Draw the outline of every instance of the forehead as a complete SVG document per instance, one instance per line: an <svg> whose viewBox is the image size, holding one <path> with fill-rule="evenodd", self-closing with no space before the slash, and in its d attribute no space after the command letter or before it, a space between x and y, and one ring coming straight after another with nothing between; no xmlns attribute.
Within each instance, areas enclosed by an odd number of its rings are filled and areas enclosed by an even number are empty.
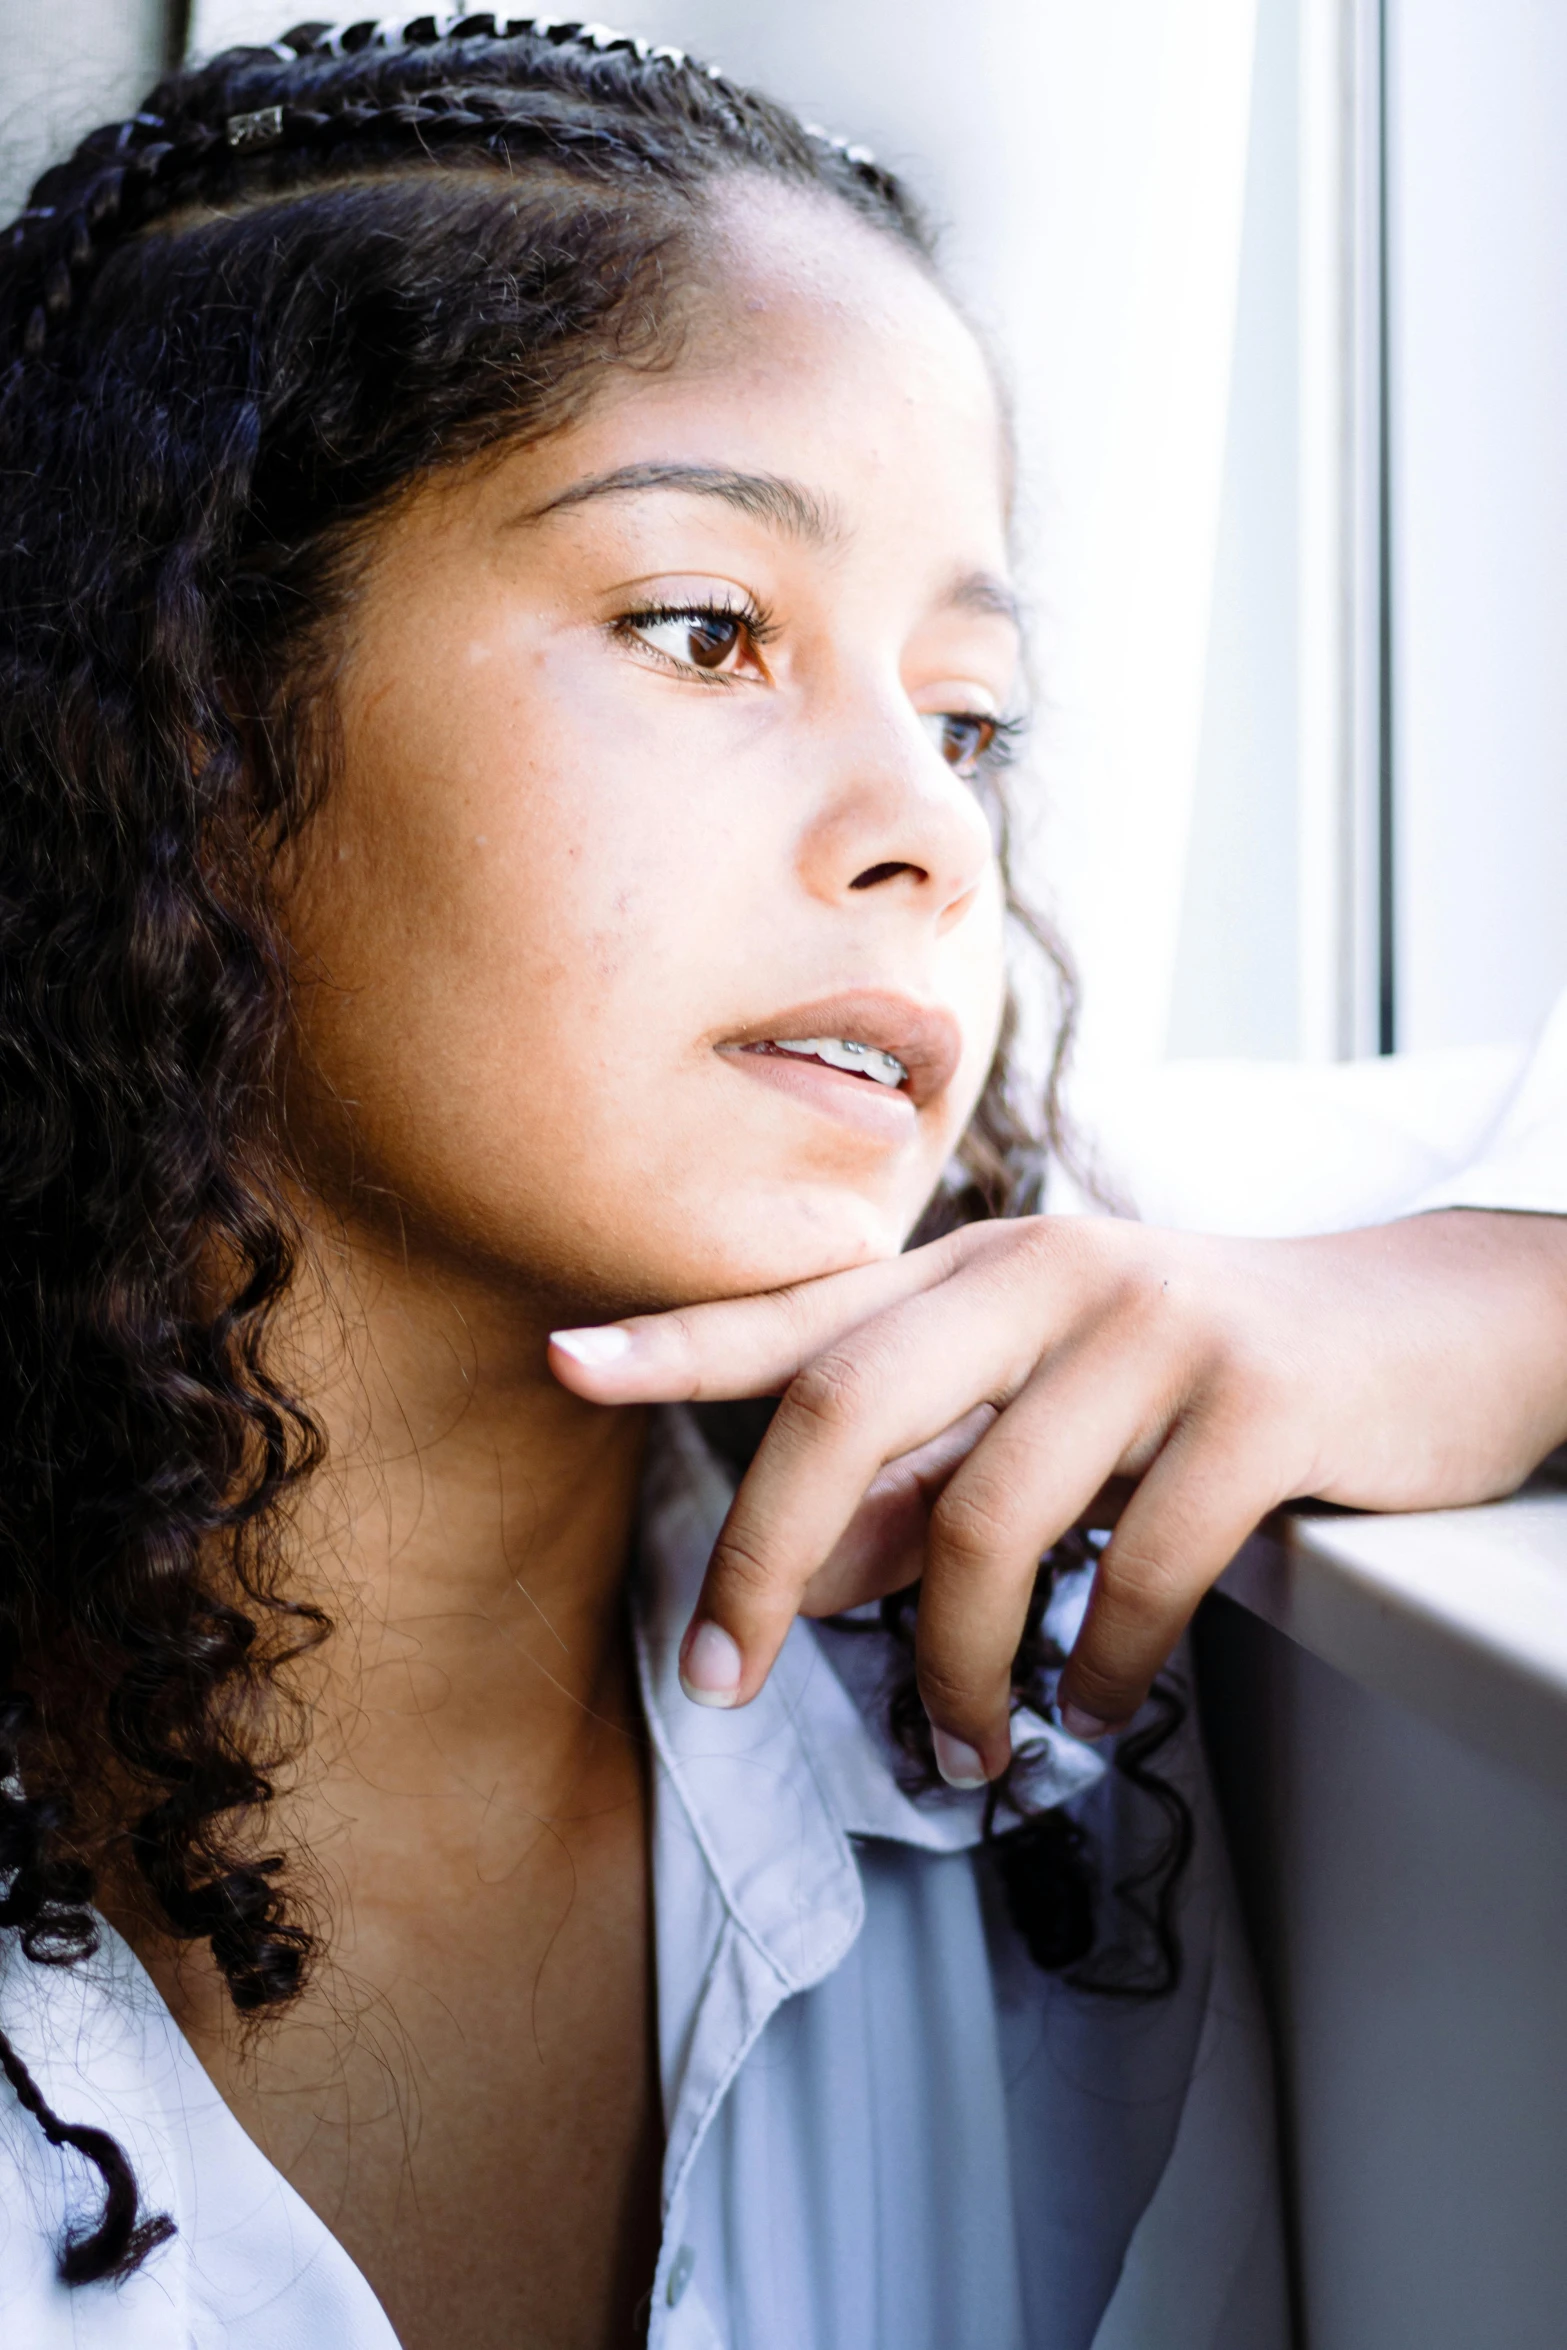
<svg viewBox="0 0 1567 2350"><path fill-rule="evenodd" d="M966 393L993 416L996 402L989 367L976 339L925 257L888 230L874 225L822 190L797 188L753 174L735 174L714 184L688 263L702 326L712 344L738 352L754 337L779 329L811 338L820 331L897 346L903 362Z"/></svg>
<svg viewBox="0 0 1567 2350"><path fill-rule="evenodd" d="M940 559L1005 568L1009 451L995 380L978 342L920 258L828 198L744 178L720 188L684 295L674 357L655 371L619 370L608 376L585 416L533 459L561 478L625 467L699 465L798 483L815 510L817 542L840 551L891 539L940 547Z"/></svg>
<svg viewBox="0 0 1567 2350"><path fill-rule="evenodd" d="M713 202L713 238L693 290L681 372L703 383L711 396L725 377L762 405L770 429L808 433L837 471L861 481L867 460L875 479L902 461L934 459L929 488L938 495L949 487L969 502L981 499L1004 516L1009 469L1006 429L993 371L976 338L922 257L828 197L744 176L720 187Z"/></svg>

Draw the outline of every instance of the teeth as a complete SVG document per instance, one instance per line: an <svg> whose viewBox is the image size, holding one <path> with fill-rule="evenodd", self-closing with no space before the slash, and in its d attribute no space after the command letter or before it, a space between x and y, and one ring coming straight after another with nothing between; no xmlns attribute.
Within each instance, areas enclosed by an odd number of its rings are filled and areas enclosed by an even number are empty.
<svg viewBox="0 0 1567 2350"><path fill-rule="evenodd" d="M794 1040L773 1040L773 1049L785 1053L817 1058L830 1066L847 1072L866 1076L883 1085L898 1088L907 1080L908 1070L895 1056L855 1039L817 1037Z"/></svg>

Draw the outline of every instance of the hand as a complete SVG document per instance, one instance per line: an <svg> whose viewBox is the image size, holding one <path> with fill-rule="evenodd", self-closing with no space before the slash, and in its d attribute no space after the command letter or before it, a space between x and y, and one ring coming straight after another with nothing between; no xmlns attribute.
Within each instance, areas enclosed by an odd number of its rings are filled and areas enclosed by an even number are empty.
<svg viewBox="0 0 1567 2350"><path fill-rule="evenodd" d="M687 1692L706 1704L744 1704L762 1685L795 1614L830 1614L923 1577L917 1631L919 1681L945 1773L961 1785L997 1775L1008 1762L1010 1671L1041 1554L1074 1525L1116 1525L1059 1692L1063 1721L1084 1736L1129 1720L1202 1596L1256 1525L1281 1502L1309 1495L1370 1511L1449 1506L1506 1493L1567 1433L1567 1218L1452 1211L1331 1237L1247 1242L1176 1234L1116 1220L1041 1218L974 1225L901 1257L772 1292L555 1335L551 1367L573 1391L602 1404L781 1395L778 1411L726 1519L682 1653Z"/></svg>

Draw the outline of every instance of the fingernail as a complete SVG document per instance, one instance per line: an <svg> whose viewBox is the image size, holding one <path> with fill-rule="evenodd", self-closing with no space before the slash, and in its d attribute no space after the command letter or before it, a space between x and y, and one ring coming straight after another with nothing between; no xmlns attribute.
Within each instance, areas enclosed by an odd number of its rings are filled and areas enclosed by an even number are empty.
<svg viewBox="0 0 1567 2350"><path fill-rule="evenodd" d="M1062 1727L1073 1737L1086 1742L1091 1742L1105 1735L1111 1726L1109 1722L1086 1711L1069 1702L1061 1702L1057 1709Z"/></svg>
<svg viewBox="0 0 1567 2350"><path fill-rule="evenodd" d="M742 1656L735 1639L713 1622L702 1622L690 1636L680 1670L681 1686L690 1701L706 1707L727 1708L734 1704L742 1674Z"/></svg>
<svg viewBox="0 0 1567 2350"><path fill-rule="evenodd" d="M557 1349L584 1367L593 1368L603 1367L624 1357L632 1348L633 1340L630 1332L618 1325L602 1326L552 1332L550 1341Z"/></svg>
<svg viewBox="0 0 1567 2350"><path fill-rule="evenodd" d="M942 1777L950 1787L966 1791L984 1787L988 1782L982 1756L973 1746L933 1726L932 1737L935 1758Z"/></svg>

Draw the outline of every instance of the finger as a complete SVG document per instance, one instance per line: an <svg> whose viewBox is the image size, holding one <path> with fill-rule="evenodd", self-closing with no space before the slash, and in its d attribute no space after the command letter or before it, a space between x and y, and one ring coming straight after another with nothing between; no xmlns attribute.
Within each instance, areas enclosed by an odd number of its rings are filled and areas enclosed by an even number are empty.
<svg viewBox="0 0 1567 2350"><path fill-rule="evenodd" d="M729 1679L708 1684L688 1673L688 1693L707 1703L746 1703L762 1684L812 1579L844 1534L872 1483L887 1463L933 1441L979 1403L1005 1400L1023 1385L1038 1358L1037 1304L1000 1255L991 1252L935 1290L904 1299L813 1360L789 1386L731 1508L710 1563L687 1644L706 1625L723 1635L705 1642L701 1659L728 1666Z"/></svg>
<svg viewBox="0 0 1567 2350"><path fill-rule="evenodd" d="M1075 1522L1077 1528L1084 1531L1107 1532L1115 1528L1136 1489L1136 1476L1119 1474L1110 1476L1079 1514Z"/></svg>
<svg viewBox="0 0 1567 2350"><path fill-rule="evenodd" d="M1087 1614L1061 1679L1057 1700L1064 1725L1079 1736L1096 1736L1133 1718L1200 1601L1265 1515L1287 1497L1290 1479L1274 1470L1256 1438L1197 1414L1179 1424L1140 1481L1097 1568Z"/></svg>
<svg viewBox="0 0 1567 2350"><path fill-rule="evenodd" d="M556 1331L550 1338L549 1361L555 1376L572 1391L601 1403L705 1401L778 1394L807 1362L886 1306L947 1278L964 1253L954 1246L961 1234L894 1258L763 1294L712 1302L589 1328Z"/></svg>
<svg viewBox="0 0 1567 2350"><path fill-rule="evenodd" d="M1145 1349L1127 1347L1113 1325L1100 1327L1044 1365L947 1484L933 1511L917 1631L919 1682L944 1770L961 1781L997 1776L1009 1760L1012 1669L1042 1555L1076 1522L1163 1408L1164 1373Z"/></svg>
<svg viewBox="0 0 1567 2350"><path fill-rule="evenodd" d="M929 1443L888 1463L874 1478L839 1541L805 1587L800 1612L813 1618L836 1615L909 1587L923 1571L931 1511L944 1486L998 1416L994 1405L978 1406Z"/></svg>

